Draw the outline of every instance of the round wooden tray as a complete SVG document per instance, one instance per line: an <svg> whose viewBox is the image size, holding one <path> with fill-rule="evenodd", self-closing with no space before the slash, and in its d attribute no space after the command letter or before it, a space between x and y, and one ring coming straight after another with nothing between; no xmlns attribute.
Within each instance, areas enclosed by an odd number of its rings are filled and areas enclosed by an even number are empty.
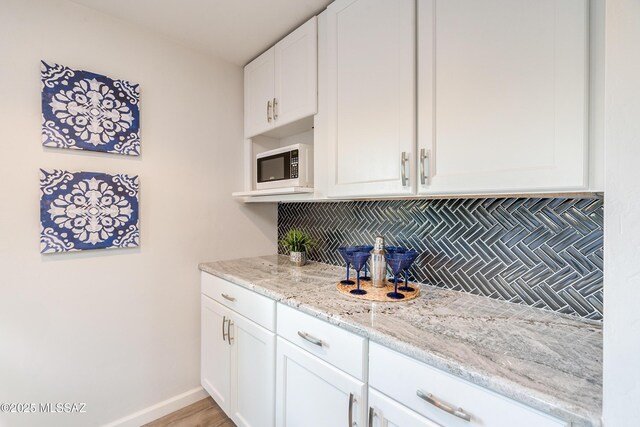
<svg viewBox="0 0 640 427"><path fill-rule="evenodd" d="M346 285L339 282L337 283L336 287L340 293L344 294L357 299L363 300L385 302L399 302L411 300L417 298L420 294L420 288L416 285L409 282L409 287L413 288L415 292L404 292L400 290L398 291L406 297L402 299L393 299L388 297L386 293L394 291L394 284L387 281L387 285L382 288L373 287L371 281L360 280L360 288L365 290L368 292L363 295L359 295L351 294L350 291L356 288L356 284L352 285ZM403 286L405 282L399 283L399 286Z"/></svg>

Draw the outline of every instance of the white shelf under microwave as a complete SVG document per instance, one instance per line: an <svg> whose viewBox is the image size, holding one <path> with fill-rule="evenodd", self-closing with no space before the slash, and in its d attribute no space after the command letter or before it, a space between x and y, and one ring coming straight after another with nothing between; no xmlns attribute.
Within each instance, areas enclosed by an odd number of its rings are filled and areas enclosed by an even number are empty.
<svg viewBox="0 0 640 427"><path fill-rule="evenodd" d="M233 197L255 197L260 196L283 195L294 194L309 193L313 193L315 188L303 187L283 187L279 188L256 190L236 192L231 193Z"/></svg>

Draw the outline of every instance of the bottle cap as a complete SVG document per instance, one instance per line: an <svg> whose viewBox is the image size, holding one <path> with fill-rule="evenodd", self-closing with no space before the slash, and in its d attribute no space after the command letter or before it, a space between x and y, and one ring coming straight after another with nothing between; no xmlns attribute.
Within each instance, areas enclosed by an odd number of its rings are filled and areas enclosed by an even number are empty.
<svg viewBox="0 0 640 427"><path fill-rule="evenodd" d="M377 236L375 240L374 249L374 251L383 251L384 249L384 238L381 236Z"/></svg>

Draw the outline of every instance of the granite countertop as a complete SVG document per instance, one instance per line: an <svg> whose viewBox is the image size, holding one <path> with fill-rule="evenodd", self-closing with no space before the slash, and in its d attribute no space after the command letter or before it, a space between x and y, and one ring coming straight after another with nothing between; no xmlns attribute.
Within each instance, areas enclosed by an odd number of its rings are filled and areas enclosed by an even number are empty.
<svg viewBox="0 0 640 427"><path fill-rule="evenodd" d="M335 284L343 278L344 268L318 263L310 263L302 267L295 267L286 256L273 255L199 264L201 270L220 277L355 333L529 406L571 422L573 426L600 426L602 402L602 323L483 297L422 285L420 298L405 302L377 302L361 301L339 293Z"/></svg>

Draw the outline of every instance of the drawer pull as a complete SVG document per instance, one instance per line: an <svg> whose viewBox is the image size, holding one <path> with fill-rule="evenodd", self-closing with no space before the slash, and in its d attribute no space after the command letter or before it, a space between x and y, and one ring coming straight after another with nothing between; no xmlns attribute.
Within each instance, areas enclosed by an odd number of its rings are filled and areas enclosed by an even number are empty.
<svg viewBox="0 0 640 427"><path fill-rule="evenodd" d="M349 396L349 400L348 411L349 411L348 416L348 426L351 427L353 426L353 412L354 394L352 393L351 392Z"/></svg>
<svg viewBox="0 0 640 427"><path fill-rule="evenodd" d="M430 151L423 148L420 151L420 179L422 185L428 185L430 173L430 171L428 168L425 172L425 164L426 162L428 167L428 164Z"/></svg>
<svg viewBox="0 0 640 427"><path fill-rule="evenodd" d="M231 319L228 319L227 330L227 334L228 344L231 345L233 339L230 334L230 329L232 325L232 323Z"/></svg>
<svg viewBox="0 0 640 427"><path fill-rule="evenodd" d="M225 324L227 320L225 315L224 317L223 315L222 328L222 335L223 341L226 341L227 335L225 331Z"/></svg>
<svg viewBox="0 0 640 427"><path fill-rule="evenodd" d="M401 154L401 184L403 187L407 185L409 179L407 176L407 164L409 161L409 156L404 150Z"/></svg>
<svg viewBox="0 0 640 427"><path fill-rule="evenodd" d="M232 302L236 301L236 298L224 293L222 293L221 296L227 300Z"/></svg>
<svg viewBox="0 0 640 427"><path fill-rule="evenodd" d="M298 335L302 338L311 343L320 347L324 346L325 344L323 341L310 335L307 333L302 331L298 331Z"/></svg>
<svg viewBox="0 0 640 427"><path fill-rule="evenodd" d="M430 404L450 414L469 422L471 421L471 417L461 408L455 409L441 402L435 398L432 394L423 392L423 391L418 389L416 392L417 396L424 400Z"/></svg>
<svg viewBox="0 0 640 427"><path fill-rule="evenodd" d="M373 407L369 407L369 412L368 427L373 427L373 420L375 416L375 411Z"/></svg>

